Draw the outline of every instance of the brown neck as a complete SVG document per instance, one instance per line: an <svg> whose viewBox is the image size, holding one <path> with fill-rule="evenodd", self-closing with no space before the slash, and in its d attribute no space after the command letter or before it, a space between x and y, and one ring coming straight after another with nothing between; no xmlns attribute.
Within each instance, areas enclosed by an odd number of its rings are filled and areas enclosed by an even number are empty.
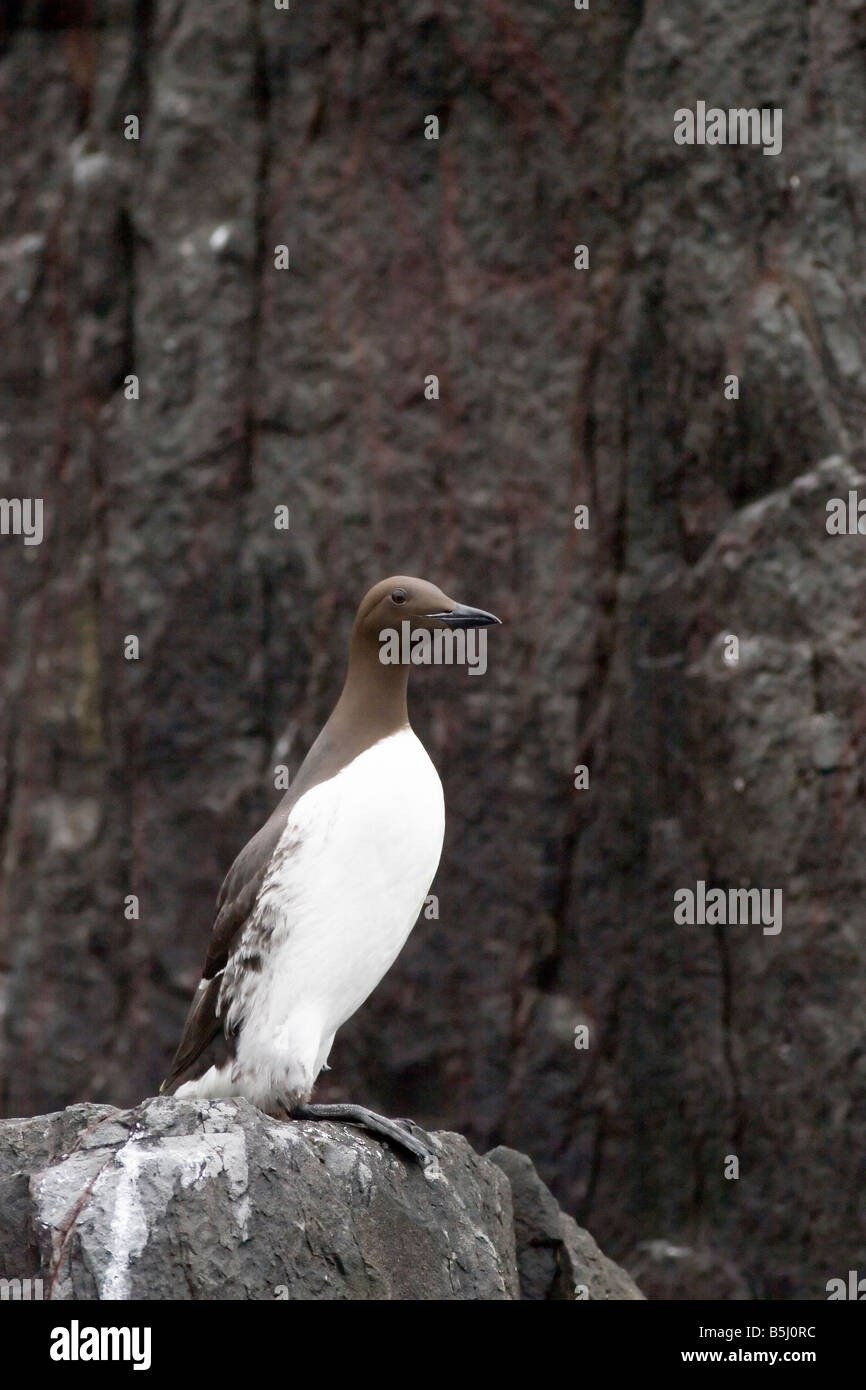
<svg viewBox="0 0 866 1390"><path fill-rule="evenodd" d="M347 673L342 692L328 723L343 739L364 748L408 725L407 691L409 671L408 665L381 663L379 659L379 643L357 629L352 635Z"/></svg>
<svg viewBox="0 0 866 1390"><path fill-rule="evenodd" d="M352 634L348 670L341 695L330 717L306 757L281 804L284 808L313 786L334 776L355 758L379 741L408 726L407 691L409 667L401 665L383 665L378 658L379 644L359 631Z"/></svg>

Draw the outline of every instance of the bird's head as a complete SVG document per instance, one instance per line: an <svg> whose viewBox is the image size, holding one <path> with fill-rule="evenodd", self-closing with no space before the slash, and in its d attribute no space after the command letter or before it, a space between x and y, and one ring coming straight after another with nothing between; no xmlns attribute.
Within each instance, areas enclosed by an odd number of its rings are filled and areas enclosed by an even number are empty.
<svg viewBox="0 0 866 1390"><path fill-rule="evenodd" d="M355 633L378 642L382 631L398 628L402 622L408 620L413 629L458 628L478 628L500 623L500 619L491 613L456 602L435 585L427 581L409 576L397 575L380 581L369 590L360 604L355 622Z"/></svg>

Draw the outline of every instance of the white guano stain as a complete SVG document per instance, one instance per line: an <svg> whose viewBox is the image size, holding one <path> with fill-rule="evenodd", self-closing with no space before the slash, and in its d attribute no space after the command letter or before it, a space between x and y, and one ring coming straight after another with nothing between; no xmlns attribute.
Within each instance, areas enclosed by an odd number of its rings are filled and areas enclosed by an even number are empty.
<svg viewBox="0 0 866 1390"><path fill-rule="evenodd" d="M103 1171L93 1190L115 1187L109 1225L105 1240L108 1262L100 1283L101 1300L122 1300L129 1299L131 1266L144 1250L156 1218L163 1214L178 1184L183 1190L217 1180L222 1174L226 1175L240 1242L247 1238L250 1209L248 1189L249 1177L245 1133L171 1136L147 1145L144 1136L133 1136L115 1153L113 1165Z"/></svg>

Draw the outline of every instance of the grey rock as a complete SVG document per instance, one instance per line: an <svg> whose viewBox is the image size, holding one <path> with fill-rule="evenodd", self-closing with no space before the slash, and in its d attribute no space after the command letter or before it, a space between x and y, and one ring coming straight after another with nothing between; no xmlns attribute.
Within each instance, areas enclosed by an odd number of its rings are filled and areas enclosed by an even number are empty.
<svg viewBox="0 0 866 1390"><path fill-rule="evenodd" d="M574 1219L561 1211L552 1195L538 1175L530 1157L501 1145L485 1155L507 1174L511 1188L521 1298L532 1300L640 1300L645 1296L626 1272L603 1254L590 1234L578 1226Z"/></svg>
<svg viewBox="0 0 866 1390"><path fill-rule="evenodd" d="M3 1213L3 1277L42 1277L47 1296L57 1299L507 1299L517 1295L509 1187L499 1170L475 1155L461 1136L439 1134L440 1174L432 1177L351 1126L271 1120L244 1101L200 1102L157 1097L127 1112L76 1105L59 1116L0 1123L0 1161L9 1174L0 1181L15 1200Z"/></svg>
<svg viewBox="0 0 866 1390"><path fill-rule="evenodd" d="M160 1096L127 1111L79 1104L58 1115L0 1122L0 1278L42 1278L46 1297L62 1300L209 1299L503 1300L521 1297L509 1181L497 1163L480 1158L458 1134L438 1133L439 1172L432 1175L354 1127L316 1122L278 1122L243 1101L200 1102ZM557 1206L546 1192L544 1210L521 1212L519 1230L524 1241L532 1219L556 1224ZM560 1297L533 1276L524 1298Z"/></svg>

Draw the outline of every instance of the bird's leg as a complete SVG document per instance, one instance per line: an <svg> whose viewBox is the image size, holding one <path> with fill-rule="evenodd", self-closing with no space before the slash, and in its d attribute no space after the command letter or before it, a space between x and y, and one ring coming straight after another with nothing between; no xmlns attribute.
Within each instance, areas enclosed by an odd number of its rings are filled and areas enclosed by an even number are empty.
<svg viewBox="0 0 866 1390"><path fill-rule="evenodd" d="M291 1117L297 1119L322 1120L336 1120L358 1125L372 1133L388 1139L411 1154L421 1164L426 1172L431 1175L438 1171L438 1157L430 1136L412 1121L389 1119L360 1105L339 1103L333 1104L299 1105L292 1108Z"/></svg>

